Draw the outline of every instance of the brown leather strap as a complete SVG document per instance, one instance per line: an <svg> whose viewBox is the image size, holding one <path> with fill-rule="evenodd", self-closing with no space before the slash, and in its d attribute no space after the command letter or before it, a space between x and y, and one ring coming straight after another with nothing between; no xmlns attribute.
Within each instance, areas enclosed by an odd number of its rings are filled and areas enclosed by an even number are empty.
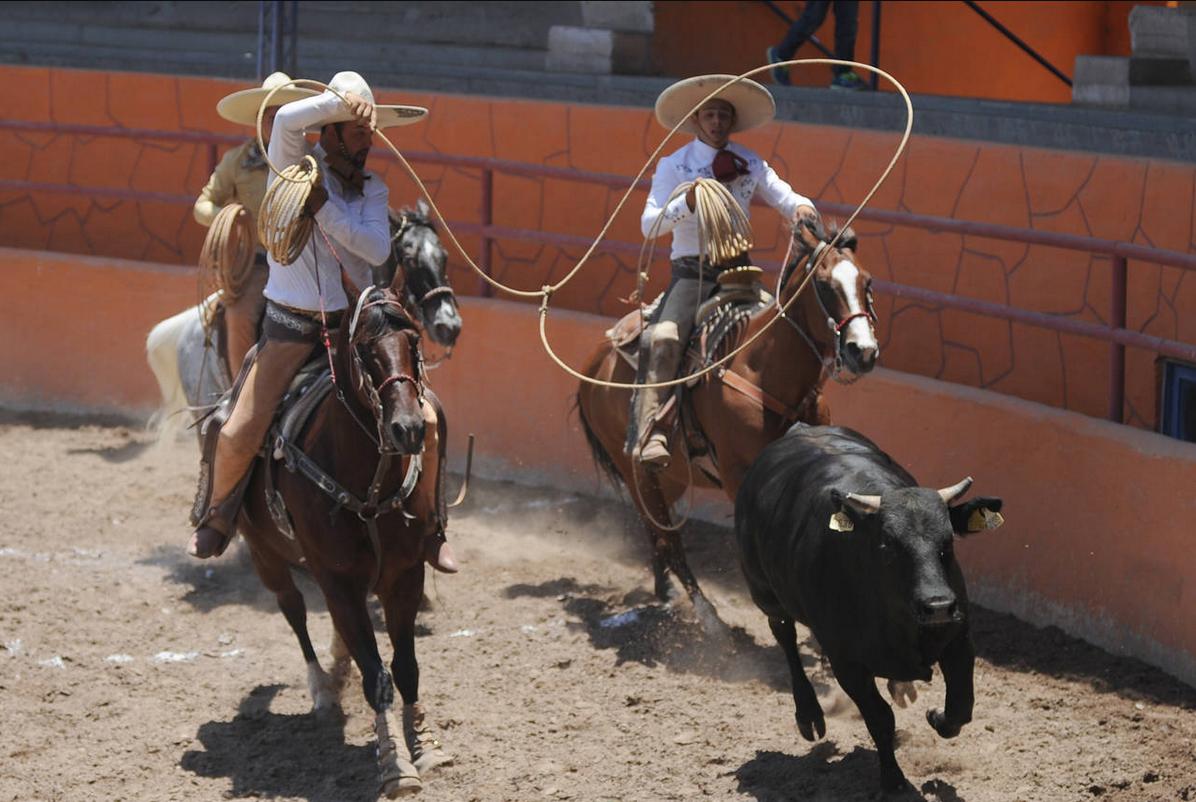
<svg viewBox="0 0 1196 802"><path fill-rule="evenodd" d="M728 368L721 376L723 383L764 407L778 414L785 420L790 420L797 417L797 408L790 408L781 401L747 379Z"/></svg>

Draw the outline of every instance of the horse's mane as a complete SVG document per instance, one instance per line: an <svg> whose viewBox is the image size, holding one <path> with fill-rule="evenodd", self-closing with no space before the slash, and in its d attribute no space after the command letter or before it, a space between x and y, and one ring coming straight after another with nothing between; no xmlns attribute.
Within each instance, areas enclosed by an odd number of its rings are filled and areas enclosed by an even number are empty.
<svg viewBox="0 0 1196 802"><path fill-rule="evenodd" d="M824 227L820 218L804 217L796 224L805 226L819 241L829 244L839 236L835 248L850 250L854 252L857 248L857 235L851 227L840 228L839 221L832 221ZM797 236L796 227L793 234L795 246L795 254L791 261L783 269L783 275L779 286L783 287L800 259L810 254L812 250L808 247L803 239Z"/></svg>
<svg viewBox="0 0 1196 802"><path fill-rule="evenodd" d="M378 337L387 331L409 329L418 332L418 328L415 322L402 306L397 298L390 290L376 289L371 290L362 309L361 315L358 321L358 335L370 339Z"/></svg>

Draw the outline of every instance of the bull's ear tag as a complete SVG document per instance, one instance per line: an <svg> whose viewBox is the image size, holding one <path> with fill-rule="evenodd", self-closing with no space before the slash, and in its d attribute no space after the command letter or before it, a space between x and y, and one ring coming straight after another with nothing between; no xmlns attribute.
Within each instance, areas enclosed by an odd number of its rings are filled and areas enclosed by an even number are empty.
<svg viewBox="0 0 1196 802"><path fill-rule="evenodd" d="M981 507L974 510L968 519L968 532L975 532L999 528L1004 522L1003 516L998 512L993 511L987 508Z"/></svg>
<svg viewBox="0 0 1196 802"><path fill-rule="evenodd" d="M828 525L832 531L845 532L853 531L854 524L850 517L845 513L840 511L833 514L830 518Z"/></svg>

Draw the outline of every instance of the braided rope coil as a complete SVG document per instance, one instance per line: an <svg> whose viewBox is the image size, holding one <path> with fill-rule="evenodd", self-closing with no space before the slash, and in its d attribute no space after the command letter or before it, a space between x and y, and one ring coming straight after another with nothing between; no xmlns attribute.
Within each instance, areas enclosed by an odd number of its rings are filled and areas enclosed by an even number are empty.
<svg viewBox="0 0 1196 802"><path fill-rule="evenodd" d="M280 265L289 265L296 261L310 239L314 228L314 218L304 213L304 208L313 189L321 179L317 161L308 154L299 163L286 167L278 173L279 179L271 183L264 197L258 220L258 233L261 242L271 257Z"/></svg>
<svg viewBox="0 0 1196 802"><path fill-rule="evenodd" d="M199 262L204 281L223 291L223 296L228 302L239 298L252 270L256 242L246 208L238 203L230 203L221 209L209 228L202 247Z"/></svg>

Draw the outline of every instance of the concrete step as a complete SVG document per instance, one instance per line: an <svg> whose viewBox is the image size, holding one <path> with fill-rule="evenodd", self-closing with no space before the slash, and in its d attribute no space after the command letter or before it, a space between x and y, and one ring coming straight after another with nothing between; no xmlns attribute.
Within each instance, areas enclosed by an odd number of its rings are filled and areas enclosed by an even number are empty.
<svg viewBox="0 0 1196 802"><path fill-rule="evenodd" d="M1159 6L1145 6L1139 5L1130 10L1129 21L1132 54L1136 57L1145 58L1188 59L1188 28L1186 15L1178 9Z"/></svg>

